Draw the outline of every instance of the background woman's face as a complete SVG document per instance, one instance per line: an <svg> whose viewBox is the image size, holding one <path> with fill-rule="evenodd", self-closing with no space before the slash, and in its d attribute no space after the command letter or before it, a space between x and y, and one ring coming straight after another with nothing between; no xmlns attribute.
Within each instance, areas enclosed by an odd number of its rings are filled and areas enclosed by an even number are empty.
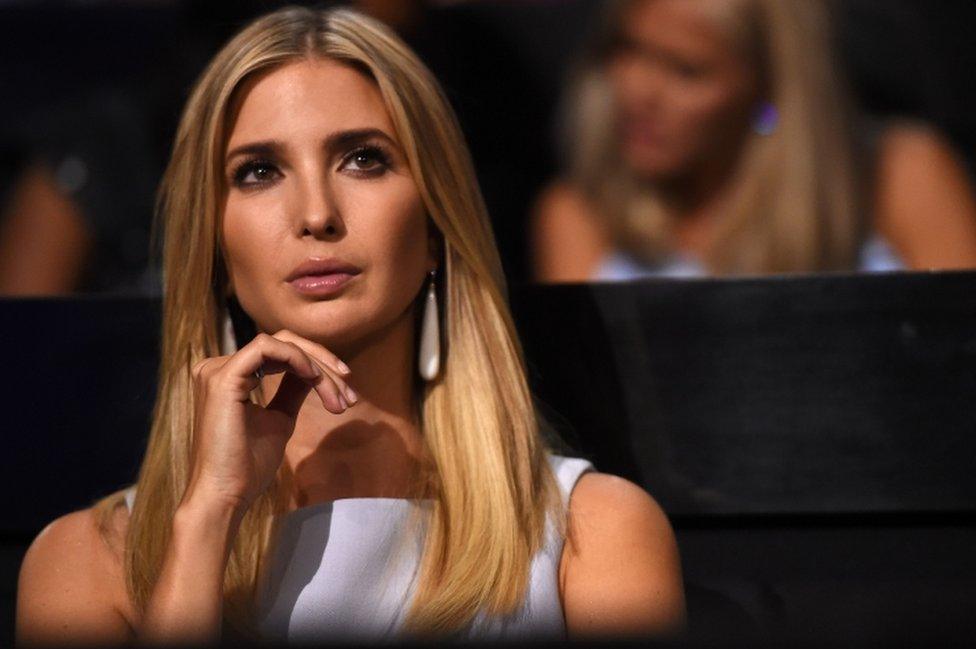
<svg viewBox="0 0 976 649"><path fill-rule="evenodd" d="M726 157L739 146L748 128L757 97L756 75L750 64L710 13L720 9L730 0L644 0L631 3L622 16L619 45L610 62L609 71L617 110L616 119L617 135L624 160L638 174L652 180L670 179L691 172L712 157Z"/></svg>
<svg viewBox="0 0 976 649"><path fill-rule="evenodd" d="M224 169L227 189L220 232L233 292L261 330L272 332L285 328L338 351L411 315L409 308L429 271L437 265L428 240L427 214L375 82L351 67L331 60L301 60L270 71L249 83L232 126L227 146ZM308 294L289 280L297 266L310 259L338 259L360 270L333 293Z"/></svg>

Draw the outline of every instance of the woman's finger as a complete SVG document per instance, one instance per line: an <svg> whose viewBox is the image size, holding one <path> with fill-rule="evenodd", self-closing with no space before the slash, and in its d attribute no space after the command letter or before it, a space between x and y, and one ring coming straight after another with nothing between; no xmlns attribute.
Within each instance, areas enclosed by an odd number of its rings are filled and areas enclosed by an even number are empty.
<svg viewBox="0 0 976 649"><path fill-rule="evenodd" d="M346 377L349 374L339 374L334 365L338 358L323 346L286 330L282 330L273 336L294 344L310 355L320 366L324 374L330 378L337 387L348 407L358 402L358 396L348 384Z"/></svg>
<svg viewBox="0 0 976 649"><path fill-rule="evenodd" d="M272 335L277 338L298 344L322 361L330 368L343 377L347 376L352 373L349 367L331 351L322 345L302 337L288 330L283 329Z"/></svg>
<svg viewBox="0 0 976 649"><path fill-rule="evenodd" d="M264 345L263 362L260 366L264 374L285 373L285 378L291 374L295 374L313 386L326 409L336 414L340 414L347 409L349 405L342 395L342 391L329 370L320 364L316 358L294 343L282 340L266 334L262 334L254 340L259 346ZM297 365L311 367L315 372L314 376L293 370L297 359L303 360ZM259 382L255 378L249 389L256 387ZM282 394L284 400L290 389L286 386L286 392Z"/></svg>
<svg viewBox="0 0 976 649"><path fill-rule="evenodd" d="M348 408L349 404L344 398L340 387L327 368L320 366L321 376L312 384L327 410L337 414L342 412ZM313 362L317 362L313 357Z"/></svg>
<svg viewBox="0 0 976 649"><path fill-rule="evenodd" d="M212 373L211 377L222 377L230 380L229 384L238 388L237 398L242 401L247 400L250 392L256 385L255 371L259 368L265 373L289 372L312 384L317 383L323 372L316 363L302 350L296 346L262 333L229 358L220 369Z"/></svg>

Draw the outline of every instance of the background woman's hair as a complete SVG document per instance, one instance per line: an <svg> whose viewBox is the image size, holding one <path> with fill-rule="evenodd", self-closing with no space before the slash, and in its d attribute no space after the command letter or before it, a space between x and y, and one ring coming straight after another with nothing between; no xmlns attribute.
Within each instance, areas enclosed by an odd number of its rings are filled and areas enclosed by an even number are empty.
<svg viewBox="0 0 976 649"><path fill-rule="evenodd" d="M426 485L434 502L418 584L405 629L420 633L444 633L464 627L481 609L494 615L515 610L524 597L532 555L542 546L549 514L560 528L564 524L562 504L527 384L523 355L507 304L507 294L498 253L470 158L454 115L434 78L413 53L384 25L349 10L317 10L289 7L257 19L230 41L205 69L186 105L160 191L157 218L164 231L164 309L159 384L147 451L140 471L126 545L125 574L131 599L143 611L157 580L174 513L187 485L194 431L191 367L202 358L219 355L219 326L226 308L218 233L223 192L222 158L239 89L246 80L292 61L322 57L348 63L374 80L384 99L428 213L444 244L439 286L445 335L441 376L430 383L415 383L428 468ZM232 628L255 635L254 608L259 572L271 545L282 499L280 474L271 489L259 498L244 517L229 560L224 586L225 618ZM119 503L119 493L98 503L104 517Z"/></svg>
<svg viewBox="0 0 976 649"><path fill-rule="evenodd" d="M735 170L734 186L706 265L715 273L763 273L855 268L860 245L866 236L856 154L848 94L833 59L827 9L821 0L730 0L720 26L730 33L745 55L752 58L768 91L765 98L778 109L779 122L772 134L749 133ZM619 0L609 3L592 44L580 64L567 93L561 125L561 144L567 161L566 178L580 189L606 224L616 247L651 263L667 252L671 222L650 186L639 181L623 162L614 133L614 107L604 59L612 49L626 11L635 0Z"/></svg>

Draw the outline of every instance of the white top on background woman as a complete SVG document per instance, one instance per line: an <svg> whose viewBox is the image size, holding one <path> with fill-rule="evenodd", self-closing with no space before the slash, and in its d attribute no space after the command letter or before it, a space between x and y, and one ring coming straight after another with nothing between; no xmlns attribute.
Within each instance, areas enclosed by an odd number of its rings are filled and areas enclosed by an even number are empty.
<svg viewBox="0 0 976 649"><path fill-rule="evenodd" d="M287 8L256 20L219 52L198 82L186 106L162 188L159 216L164 230L164 320L159 386L148 447L134 490L122 491L51 523L34 541L23 561L18 592L17 639L28 642L204 642L218 639L224 627L247 637L258 633L258 589L280 560L302 566L317 557L288 551L288 523L317 508L356 511L355 502L422 502L418 536L417 580L397 635L464 634L476 619L500 618L519 610L535 573L530 569L556 530L565 541L554 578L568 636L671 633L683 627L684 604L677 548L666 516L642 488L616 477L576 468L557 482L555 457L541 438L490 226L455 117L429 72L387 28L354 12ZM261 333L249 342L228 315L237 306ZM360 536L363 546L376 546L368 524Z"/></svg>

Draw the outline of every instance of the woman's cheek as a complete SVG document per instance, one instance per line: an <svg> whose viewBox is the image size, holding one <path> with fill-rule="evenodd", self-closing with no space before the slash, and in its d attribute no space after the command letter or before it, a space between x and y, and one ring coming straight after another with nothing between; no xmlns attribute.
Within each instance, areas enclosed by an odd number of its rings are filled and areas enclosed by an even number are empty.
<svg viewBox="0 0 976 649"><path fill-rule="evenodd" d="M280 225L272 213L255 204L235 205L229 204L223 223L223 232L224 244L232 277L235 283L241 285L241 290L260 291L262 286L272 283L273 277L268 277L269 273L277 272L281 238Z"/></svg>
<svg viewBox="0 0 976 649"><path fill-rule="evenodd" d="M387 212L390 217L385 245L379 250L385 250L388 257L390 280L395 286L398 293L412 293L423 279L427 254L426 216L418 204L412 205L408 202L400 202L399 209L392 213ZM407 295L406 299L412 299L413 295Z"/></svg>
<svg viewBox="0 0 976 649"><path fill-rule="evenodd" d="M391 183L390 191L385 194L381 203L377 205L374 214L380 215L375 224L377 230L385 231L386 236L377 236L387 240L388 250L396 251L395 256L401 259L426 248L426 215L418 193L412 181L398 178L396 183Z"/></svg>

